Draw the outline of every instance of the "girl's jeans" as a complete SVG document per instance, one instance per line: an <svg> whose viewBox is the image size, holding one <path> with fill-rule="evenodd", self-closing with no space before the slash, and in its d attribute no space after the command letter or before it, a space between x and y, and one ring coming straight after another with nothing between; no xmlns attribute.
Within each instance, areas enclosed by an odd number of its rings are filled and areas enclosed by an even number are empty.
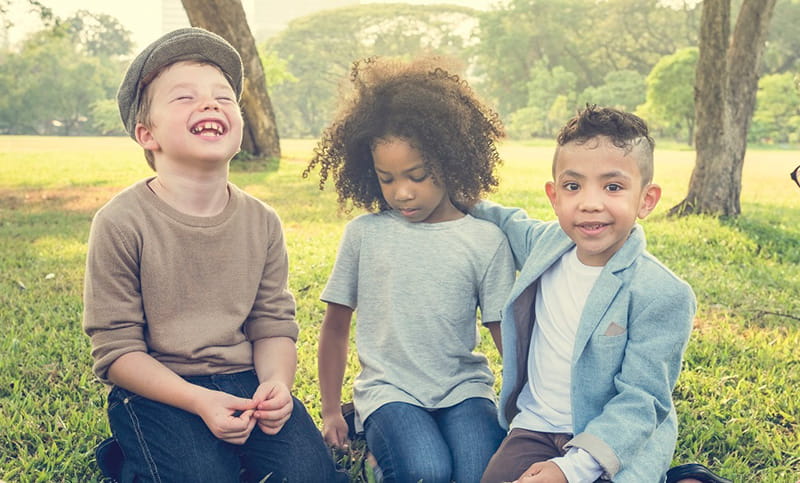
<svg viewBox="0 0 800 483"><path fill-rule="evenodd" d="M268 482L331 482L346 481L346 476L335 471L334 463L320 433L301 402L294 397L292 415L278 434L270 436L263 433L256 425L244 446L224 442L213 435L200 417L180 409L144 398L115 385L108 397L108 412L111 429L124 454L120 481L186 482L193 481L220 482L259 481L269 475ZM249 399L258 387L258 380L254 370L233 374L185 377L190 383Z"/></svg>
<svg viewBox="0 0 800 483"><path fill-rule="evenodd" d="M382 406L365 420L365 435L370 452L375 456L386 483L395 482L401 483L422 481L426 483L472 483L479 482L482 474L491 457L505 436L505 431L498 425L496 405L486 398L471 398L451 407L431 410L400 402L393 402Z"/></svg>

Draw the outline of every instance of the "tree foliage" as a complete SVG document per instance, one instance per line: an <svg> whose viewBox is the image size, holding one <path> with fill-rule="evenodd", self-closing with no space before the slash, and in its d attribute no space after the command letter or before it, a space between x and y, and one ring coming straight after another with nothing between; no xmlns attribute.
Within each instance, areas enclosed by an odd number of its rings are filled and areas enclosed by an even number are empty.
<svg viewBox="0 0 800 483"><path fill-rule="evenodd" d="M57 19L50 27L30 35L22 44L18 51L7 52L0 64L0 91L5 93L0 99L0 132L11 134L54 134L63 135L95 133L93 107L95 103L114 96L119 80L121 62L117 57L132 45L129 33L110 17L96 17L80 12L65 20ZM117 133L122 125L118 120Z"/></svg>
<svg viewBox="0 0 800 483"><path fill-rule="evenodd" d="M293 79L276 86L273 90L278 120L284 132L291 136L317 136L331 119L341 83L346 79L353 61L370 56L387 56L408 57L424 52L433 52L461 59L467 64L469 47L477 20L475 11L464 7L441 5L368 4L318 12L292 21L286 30L266 42L264 50L273 54L285 64L286 70Z"/></svg>
<svg viewBox="0 0 800 483"><path fill-rule="evenodd" d="M759 88L757 94L757 106L753 118L753 122L749 137L750 141L773 143L800 143L800 94L795 79L795 75L790 72L786 72L782 74L773 74L762 77L759 81Z"/></svg>
<svg viewBox="0 0 800 483"><path fill-rule="evenodd" d="M686 6L679 9L665 7L657 0L610 0L599 2L580 0L565 0L558 2L546 0L509 0L505 6L482 15L479 33L481 41L476 48L478 69L483 88L497 105L501 114L507 115L523 107L536 107L528 104L528 74L535 65L543 61L552 67L559 66L576 75L576 87L580 93L588 88L604 85L608 73L623 70L630 70L645 76L662 56L674 53L679 48L695 44L698 21L694 7Z"/></svg>
<svg viewBox="0 0 800 483"><path fill-rule="evenodd" d="M694 118L695 114L694 97L695 68L697 63L698 51L697 47L688 47L679 50L675 53L660 59L646 79L646 102L640 109L641 113L656 126L661 126L672 132L683 132L688 144L692 144L694 131Z"/></svg>

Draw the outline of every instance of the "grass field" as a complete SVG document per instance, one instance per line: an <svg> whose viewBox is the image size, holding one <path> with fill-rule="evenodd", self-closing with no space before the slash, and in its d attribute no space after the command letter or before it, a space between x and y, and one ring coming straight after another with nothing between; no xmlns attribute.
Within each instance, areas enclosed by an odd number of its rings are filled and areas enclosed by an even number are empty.
<svg viewBox="0 0 800 483"><path fill-rule="evenodd" d="M691 150L656 150L656 180L664 189L664 197L653 215L643 222L651 251L694 287L699 303L695 328L675 395L681 426L675 462L699 461L737 482L795 483L800 477L800 244L800 190L790 180L787 173L800 162L800 150L750 150L744 167L741 217L724 220L706 217L666 218L664 213L684 196L695 157ZM93 447L109 433L104 410L105 388L92 376L89 341L80 329L82 284L87 235L93 213L118 190L151 174L138 148L127 138L53 138L0 136L0 435L0 481L94 481L100 478L93 461ZM302 328L295 395L305 402L317 422L320 408L316 377L316 350L318 330L324 307L317 299L332 266L338 242L348 216L338 213L333 192L318 192L316 180L300 177L314 142L284 140L281 167L275 171L233 172L231 178L236 184L275 207L283 218L291 259L291 286L298 300L298 318ZM533 217L554 218L541 188L549 175L552 147L509 143L502 146L501 188L492 198L501 203L525 207ZM345 394L356 371L355 354L351 351ZM490 355L495 370L500 368L497 354L485 340L482 349Z"/></svg>

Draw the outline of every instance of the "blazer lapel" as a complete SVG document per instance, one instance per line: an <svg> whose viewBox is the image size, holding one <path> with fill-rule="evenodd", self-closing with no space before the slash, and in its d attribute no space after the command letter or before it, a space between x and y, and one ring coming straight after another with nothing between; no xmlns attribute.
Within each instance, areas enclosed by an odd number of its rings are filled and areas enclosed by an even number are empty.
<svg viewBox="0 0 800 483"><path fill-rule="evenodd" d="M603 271L594 285L586 301L577 332L576 333L575 344L573 352L573 362L577 361L592 335L600 323L622 287L622 283L620 279L612 273L607 271Z"/></svg>

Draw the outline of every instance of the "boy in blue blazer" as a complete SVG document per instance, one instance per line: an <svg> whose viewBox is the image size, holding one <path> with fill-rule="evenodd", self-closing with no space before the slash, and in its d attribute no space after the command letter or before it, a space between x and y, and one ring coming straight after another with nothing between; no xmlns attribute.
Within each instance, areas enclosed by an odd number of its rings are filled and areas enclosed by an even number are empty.
<svg viewBox="0 0 800 483"><path fill-rule="evenodd" d="M639 483L664 481L674 452L677 436L677 419L672 398L697 305L691 288L646 251L644 231L635 221L650 214L661 197L661 187L652 183L654 142L644 121L632 114L612 109L588 106L561 129L553 162L553 181L546 182L546 192L559 222L532 221L522 210L482 201L471 213L495 223L507 234L520 273L502 315L503 381L500 397L500 423L511 429L483 475L482 482L591 482L602 480Z"/></svg>

